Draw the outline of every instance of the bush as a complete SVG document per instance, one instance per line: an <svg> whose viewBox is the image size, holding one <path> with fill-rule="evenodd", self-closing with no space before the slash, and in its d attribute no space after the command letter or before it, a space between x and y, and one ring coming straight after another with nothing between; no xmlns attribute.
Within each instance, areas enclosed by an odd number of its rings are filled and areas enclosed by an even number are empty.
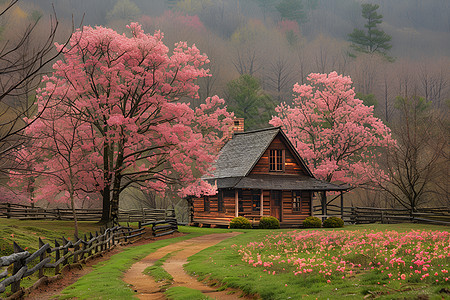
<svg viewBox="0 0 450 300"><path fill-rule="evenodd" d="M341 218L335 217L329 217L331 218L327 218L323 223L323 227L330 228L335 228L342 227L344 226L344 222Z"/></svg>
<svg viewBox="0 0 450 300"><path fill-rule="evenodd" d="M244 217L236 217L230 221L230 228L241 229L251 229L252 227L252 226L249 220Z"/></svg>
<svg viewBox="0 0 450 300"><path fill-rule="evenodd" d="M280 223L278 219L274 217L270 216L268 217L261 217L259 224L259 228L262 229L276 229L280 228Z"/></svg>
<svg viewBox="0 0 450 300"><path fill-rule="evenodd" d="M310 216L311 217L307 217L303 222L303 227L306 228L320 228L322 224L321 220L320 219L316 217Z"/></svg>

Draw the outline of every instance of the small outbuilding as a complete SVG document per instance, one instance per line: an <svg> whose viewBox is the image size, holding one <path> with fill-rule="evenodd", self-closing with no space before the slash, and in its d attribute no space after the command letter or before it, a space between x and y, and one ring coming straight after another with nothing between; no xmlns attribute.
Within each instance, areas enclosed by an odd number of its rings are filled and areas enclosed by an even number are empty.
<svg viewBox="0 0 450 300"><path fill-rule="evenodd" d="M235 132L221 150L211 175L202 179L217 186L218 193L213 196L194 197L190 199L191 209L191 222L195 225L228 225L233 217L241 216L249 218L256 226L262 216L273 216L279 220L282 227L296 227L302 224L303 220L312 214L312 198L314 192L343 191L348 188L316 179L285 134L279 126L265 129L243 132L243 119L236 119L234 129L242 132Z"/></svg>

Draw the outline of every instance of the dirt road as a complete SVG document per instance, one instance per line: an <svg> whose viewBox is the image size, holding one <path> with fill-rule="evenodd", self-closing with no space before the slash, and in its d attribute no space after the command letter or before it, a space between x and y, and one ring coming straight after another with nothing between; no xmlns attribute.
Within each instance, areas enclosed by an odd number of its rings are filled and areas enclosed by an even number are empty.
<svg viewBox="0 0 450 300"><path fill-rule="evenodd" d="M219 291L200 282L186 273L182 266L187 263L187 258L206 248L210 247L228 238L238 235L237 231L230 233L205 235L169 245L161 248L133 265L124 275L123 280L131 286L137 292L140 299L166 299L161 288L164 283L157 283L154 279L142 272L148 267L153 265L158 260L170 253L174 254L164 262L163 267L173 278L173 284L170 286L182 286L199 290L206 295L213 298L221 300L236 299L242 299L237 291L233 291L227 290L223 291Z"/></svg>

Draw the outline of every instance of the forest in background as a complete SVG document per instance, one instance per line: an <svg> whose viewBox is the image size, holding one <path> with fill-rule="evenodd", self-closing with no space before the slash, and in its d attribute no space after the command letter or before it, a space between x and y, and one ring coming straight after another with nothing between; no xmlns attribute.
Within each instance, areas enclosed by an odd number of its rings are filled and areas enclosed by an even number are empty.
<svg viewBox="0 0 450 300"><path fill-rule="evenodd" d="M201 100L216 94L225 99L230 109L240 116L238 110L253 111L234 94L239 76L248 74L257 81L252 83L259 98L257 102L268 104L257 108L258 115L268 119L247 120L248 129L267 127L273 107L281 102L291 103L293 83L304 83L309 73L327 73L334 71L351 77L357 94L368 105L374 105L376 115L392 128L396 136L408 136L400 124L411 110L401 106L401 99L417 100L423 97L414 108L428 113L420 118L433 127L418 126L416 133L427 136L431 141L421 142L431 146L421 150L423 156L433 156L434 191L439 190L439 196L432 196L440 203L448 203L448 145L444 142L448 135L448 111L450 94L450 3L444 0L424 1L407 0L399 1L369 1L379 5L378 13L384 17L379 27L392 37L389 54L395 60L389 60L377 54L365 54L349 55L352 51L348 37L354 28L363 28L365 20L361 15L361 1L351 0L334 1L330 0L303 1L303 9L296 21L283 18L276 7L281 1L273 0L169 0L147 1L141 0L67 1L53 3L60 25L59 39L64 40L71 31L72 26L101 25L123 32L127 23L138 21L149 34L160 29L164 34L165 44L170 46L179 41L186 41L190 44L195 43L201 52L206 53L211 61L209 65L211 77L199 79L199 95ZM52 7L52 0L19 1L9 19L2 20L2 40L13 39L20 31L25 20L42 18L38 25L44 29ZM363 195L364 199L372 199L373 205L380 202L379 197ZM435 160L430 148L440 151L440 156ZM14 99L5 99L5 103L15 106ZM34 41L39 42L39 33L46 30L37 31ZM198 104L196 99L185 99L194 105Z"/></svg>

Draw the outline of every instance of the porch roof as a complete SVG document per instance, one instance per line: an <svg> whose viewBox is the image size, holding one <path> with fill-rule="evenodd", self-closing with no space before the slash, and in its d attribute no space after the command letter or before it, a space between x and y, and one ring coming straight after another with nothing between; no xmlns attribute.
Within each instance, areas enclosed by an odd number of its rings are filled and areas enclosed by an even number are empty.
<svg viewBox="0 0 450 300"><path fill-rule="evenodd" d="M217 184L217 188L259 189L268 190L297 190L320 191L343 191L348 189L349 187L345 185L338 185L306 176L284 176L256 175L250 176L232 177L212 179L206 179L211 184Z"/></svg>

